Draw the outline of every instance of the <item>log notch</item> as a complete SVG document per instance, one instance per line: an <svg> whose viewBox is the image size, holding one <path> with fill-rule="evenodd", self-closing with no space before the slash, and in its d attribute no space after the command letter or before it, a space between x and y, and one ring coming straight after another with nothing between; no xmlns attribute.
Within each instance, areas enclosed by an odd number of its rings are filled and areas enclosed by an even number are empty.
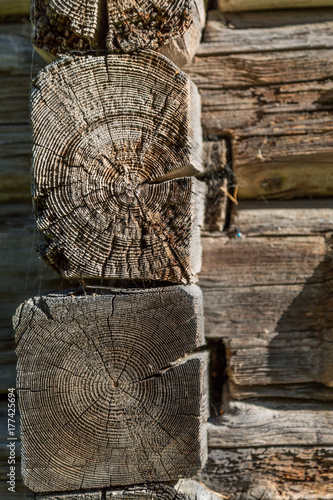
<svg viewBox="0 0 333 500"><path fill-rule="evenodd" d="M267 198L282 197L287 198L307 196L331 196L333 183L331 157L333 149L332 132L332 95L333 87L332 58L333 54L332 19L332 9L310 10L261 12L241 14L210 11L203 39L193 63L184 68L198 86L202 99L202 122L205 135L231 136L233 156L233 166L239 186L239 196L246 198L263 197Z"/></svg>
<svg viewBox="0 0 333 500"><path fill-rule="evenodd" d="M141 49L151 49L160 51L181 67L192 59L199 43L205 20L204 0L160 0L156 3L149 0L127 0L123 3L112 0L90 0L87 4L81 0L72 0L68 2L62 2L58 0L34 0L32 14L34 26L33 42L37 47L54 55L63 54L72 51L103 50L107 49L111 52L120 52L131 53Z"/></svg>
<svg viewBox="0 0 333 500"><path fill-rule="evenodd" d="M150 51L134 55L112 55L105 57L66 57L48 67L38 77L32 94L33 154L33 193L38 227L43 233L43 242L40 247L40 253L47 262L64 277L89 278L117 278L149 281L154 280L184 283L192 282L200 268L200 227L203 215L203 183L185 176L200 172L202 168L201 149L200 101L195 87L183 72L163 56Z"/></svg>
<svg viewBox="0 0 333 500"><path fill-rule="evenodd" d="M198 287L176 287L144 290L116 290L110 295L76 296L72 293L41 296L27 301L19 308L14 319L16 334L18 362L17 384L20 398L22 445L23 449L22 474L25 484L35 492L70 491L100 487L174 480L181 476L192 476L205 462L206 449L207 389L207 353L195 351L204 344L201 293Z"/></svg>

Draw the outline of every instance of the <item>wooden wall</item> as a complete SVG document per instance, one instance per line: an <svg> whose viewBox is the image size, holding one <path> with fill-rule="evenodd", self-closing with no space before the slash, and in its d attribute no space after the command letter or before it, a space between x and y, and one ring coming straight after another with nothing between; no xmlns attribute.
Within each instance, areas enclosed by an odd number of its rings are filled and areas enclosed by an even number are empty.
<svg viewBox="0 0 333 500"><path fill-rule="evenodd" d="M209 210L203 235L203 267L200 277L204 298L206 338L212 352L211 375L212 392L208 464L198 478L226 499L296 500L300 498L321 500L333 497L332 366L332 249L333 211L332 120L332 8L293 11L245 12L210 12L204 38L193 64L185 68L199 88L202 97L207 171L229 170L232 164L236 177L232 182L227 176L209 176L210 189ZM30 200L30 165L31 151L28 104L30 80L45 63L31 48L26 10L17 11L13 10L0 26L0 94L3 104L0 111L0 246L1 292L0 337L1 346L0 465L1 488L6 492L7 456L6 396L8 387L15 385L15 356L11 318L21 301L40 293L60 290L68 285L38 259L35 247L38 240ZM237 183L242 200L237 208L229 200L226 214L225 198L216 198L221 186L227 187L228 183L232 194ZM17 493L9 498L24 499L24 488L18 484ZM5 13L0 2L0 16Z"/></svg>

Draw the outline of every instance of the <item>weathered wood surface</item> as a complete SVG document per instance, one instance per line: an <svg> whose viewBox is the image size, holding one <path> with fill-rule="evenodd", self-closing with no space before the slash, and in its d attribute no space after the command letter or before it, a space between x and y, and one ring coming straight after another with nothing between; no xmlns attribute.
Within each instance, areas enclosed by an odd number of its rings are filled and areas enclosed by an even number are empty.
<svg viewBox="0 0 333 500"><path fill-rule="evenodd" d="M239 228L244 237L269 236L307 236L322 235L333 232L333 199L310 199L283 201L279 200L270 200L269 203L254 200L243 201L238 205L232 228Z"/></svg>
<svg viewBox="0 0 333 500"><path fill-rule="evenodd" d="M1 102L0 117L0 141L1 145L0 156L0 202L30 200L31 133L29 125L29 91L31 79L43 65L39 55L33 55L30 39L30 27L14 24L1 25L0 32L0 98Z"/></svg>
<svg viewBox="0 0 333 500"><path fill-rule="evenodd" d="M31 3L30 0L0 0L0 18L4 18L10 16L20 16L22 15L27 16L29 15Z"/></svg>
<svg viewBox="0 0 333 500"><path fill-rule="evenodd" d="M198 49L197 54L212 55L235 54L245 52L245 48L250 53L260 52L300 50L311 49L333 49L332 19L315 23L309 19L307 24L283 25L242 29L226 24L225 16L217 11L213 11L209 15L203 43Z"/></svg>
<svg viewBox="0 0 333 500"><path fill-rule="evenodd" d="M319 383L281 384L242 386L236 384L229 380L228 387L231 397L238 400L257 398L286 398L303 399L305 400L312 399L324 401L333 401L333 390Z"/></svg>
<svg viewBox="0 0 333 500"><path fill-rule="evenodd" d="M332 218L325 207L321 225L310 235L308 229L315 226L322 209L308 209L306 218L305 209L280 209L274 215L275 209L269 209L266 217L264 208L251 211L247 222L247 210L240 210L240 220L235 221L235 232L231 229L230 236L203 237L203 268L199 278L204 296L206 337L220 339L226 344L228 372L231 381L240 386L254 386L276 384L320 383L331 387L333 376L332 341L332 253L330 233L320 232L331 229ZM301 235L303 222L306 236ZM323 393L319 390L319 398L323 399ZM266 218L264 230L261 223ZM294 232L292 224L293 218L295 222ZM304 212L299 218L298 211ZM268 236L260 236L261 231ZM286 385L286 395L290 394Z"/></svg>
<svg viewBox="0 0 333 500"><path fill-rule="evenodd" d="M206 425L208 407L207 388L207 352L191 353L204 344L201 290L197 286L187 287L170 287L145 290L116 290L111 294L75 296L71 293L40 296L25 302L18 310L14 318L18 354L17 381L21 416L22 462L22 474L25 484L35 492L63 491L171 480L193 476L204 464L207 452Z"/></svg>
<svg viewBox="0 0 333 500"><path fill-rule="evenodd" d="M15 386L16 374L15 369L16 357L14 352L15 348L12 327L12 317L18 305L27 298L50 291L57 290L61 287L62 280L38 258L35 247L38 240L36 232L31 203L17 204L0 204L0 329L0 357L3 368L0 372L0 392L7 392L8 387Z"/></svg>
<svg viewBox="0 0 333 500"><path fill-rule="evenodd" d="M87 4L81 0L72 0L65 3L58 0L45 1L41 0L34 0L32 12L32 18L34 26L33 42L37 47L54 55L62 54L74 51L108 50L112 52L132 53L141 49L151 49L158 50L180 66L189 62L193 57L197 48L205 22L205 9L203 0L176 0L172 2L165 0L159 0L158 5L150 0L128 0L120 6L112 0L102 1L92 0Z"/></svg>
<svg viewBox="0 0 333 500"><path fill-rule="evenodd" d="M276 446L270 447L223 449L214 449L210 450L207 464L205 468L199 475L199 480L214 490L222 493L227 500L333 500L333 475L332 471L333 447Z"/></svg>
<svg viewBox="0 0 333 500"><path fill-rule="evenodd" d="M226 498L224 495L215 492L209 489L203 484L197 481L189 479L181 479L175 486L176 490L186 495L189 499L194 500L220 500Z"/></svg>
<svg viewBox="0 0 333 500"><path fill-rule="evenodd" d="M237 448L267 446L333 446L333 417L332 404L319 402L281 402L277 399L274 401L270 400L226 401L223 407L223 415L208 425L208 440L210 448Z"/></svg>
<svg viewBox="0 0 333 500"><path fill-rule="evenodd" d="M261 10L276 9L297 8L320 7L333 7L333 0L218 0L218 6L221 11L238 11Z"/></svg>
<svg viewBox="0 0 333 500"><path fill-rule="evenodd" d="M226 223L228 203L228 198L226 194L228 191L229 185L233 179L233 175L230 163L230 148L227 141L223 139L221 140L207 140L203 142L203 161L204 169L203 180L205 181L207 188L205 200L205 208L204 221L202 229L205 231L223 231Z"/></svg>
<svg viewBox="0 0 333 500"><path fill-rule="evenodd" d="M227 26L224 15L211 11L204 36L194 61L186 70L198 86L202 99L202 121L204 132L208 135L230 135L232 139L233 163L241 197L250 198L261 196L267 197L332 196L333 176L331 165L332 143L332 125L331 120L333 84L332 80L331 61L333 52L330 28L333 21L283 26L278 23L276 27L239 29Z"/></svg>
<svg viewBox="0 0 333 500"><path fill-rule="evenodd" d="M331 22L333 19L333 7L326 7L325 9L320 8L284 9L275 10L239 11L224 11L223 13L218 11L210 11L207 18L211 21L218 19L225 25L232 29L242 29L265 28L275 28L279 26L295 26L301 24L309 24L321 22ZM294 40L290 40L290 43L294 43ZM240 37L245 34L240 33Z"/></svg>
<svg viewBox="0 0 333 500"><path fill-rule="evenodd" d="M132 486L122 489L108 490L101 492L94 492L84 493L40 495L34 496L34 500L100 500L104 499L109 500L119 500L123 499L132 500L219 500L225 498L223 495L215 494L203 485L193 480L181 480L173 487L166 484L151 483L146 486Z"/></svg>
<svg viewBox="0 0 333 500"><path fill-rule="evenodd" d="M33 194L38 227L44 235L39 250L44 259L63 276L68 277L137 279L147 281L155 280L182 283L194 282L201 265L200 230L203 216L204 184L187 176L202 172L200 109L200 101L197 90L188 77L166 58L152 51L130 55L110 55L106 57L66 57L48 67L38 75L32 94L33 154Z"/></svg>

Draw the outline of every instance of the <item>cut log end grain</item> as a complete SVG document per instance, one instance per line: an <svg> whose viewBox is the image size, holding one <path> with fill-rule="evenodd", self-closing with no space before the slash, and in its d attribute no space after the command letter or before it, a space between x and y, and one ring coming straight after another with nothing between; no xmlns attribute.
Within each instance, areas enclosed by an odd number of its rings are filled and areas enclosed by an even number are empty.
<svg viewBox="0 0 333 500"><path fill-rule="evenodd" d="M202 171L201 150L200 99L196 88L184 73L163 56L149 51L134 55L116 55L104 57L66 57L50 66L38 76L32 94L33 157L33 194L38 227L43 232L43 241L40 247L41 256L64 277L116 278L154 280L184 283L192 282L200 268L200 241L199 228L203 215L203 184L194 179L180 177Z"/></svg>
<svg viewBox="0 0 333 500"><path fill-rule="evenodd" d="M178 488L176 489L171 486L157 483L155 484L152 483L145 486L131 486L124 488L107 491L102 493L101 491L85 493L56 494L38 495L35 500L101 500L104 498L107 500L192 500L192 496L191 498L181 493L178 493Z"/></svg>
<svg viewBox="0 0 333 500"><path fill-rule="evenodd" d="M139 484L151 481L169 481L192 476L203 466L206 456L207 382L207 352L195 352L204 344L201 291L197 286L185 287L177 286L146 290L121 290L111 295L87 295L59 294L37 297L24 303L13 318L16 331L18 366L17 382L21 419L22 451L22 474L25 485L37 492L60 491Z"/></svg>
<svg viewBox="0 0 333 500"><path fill-rule="evenodd" d="M122 2L111 0L73 0L65 2L58 0L34 0L32 12L32 19L34 26L33 43L38 47L54 55L66 53L70 51L108 50L112 52L132 53L137 50L146 49L158 50L163 47L164 52L180 65L184 65L193 57L200 40L201 33L205 19L204 5L203 0L176 0L171 2L167 0L152 1L148 0L127 0Z"/></svg>

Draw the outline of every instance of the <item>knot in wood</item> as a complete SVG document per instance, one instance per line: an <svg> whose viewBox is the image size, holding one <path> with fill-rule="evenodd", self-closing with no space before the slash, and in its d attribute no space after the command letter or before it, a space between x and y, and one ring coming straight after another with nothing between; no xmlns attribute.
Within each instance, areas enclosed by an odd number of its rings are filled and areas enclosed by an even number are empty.
<svg viewBox="0 0 333 500"><path fill-rule="evenodd" d="M133 172L127 172L127 173L120 175L115 179L114 184L114 194L116 195L118 203L122 206L127 207L131 207L139 205L139 199L143 192L140 187L143 181L137 173Z"/></svg>

